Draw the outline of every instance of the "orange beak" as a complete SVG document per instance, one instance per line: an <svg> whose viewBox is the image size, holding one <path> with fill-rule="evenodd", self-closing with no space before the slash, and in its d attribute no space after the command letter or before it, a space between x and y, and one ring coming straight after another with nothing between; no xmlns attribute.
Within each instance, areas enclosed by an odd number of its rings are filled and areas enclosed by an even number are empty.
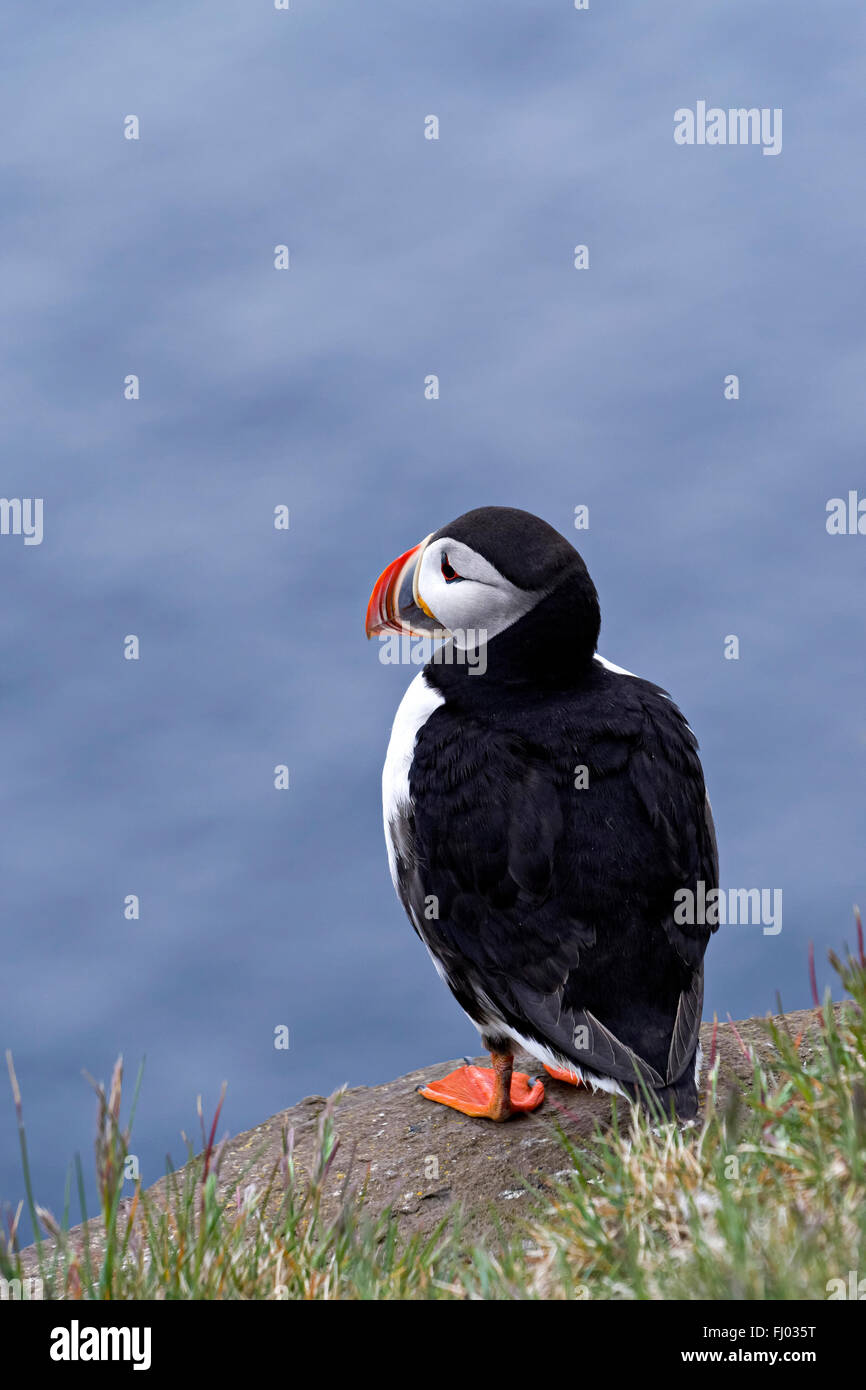
<svg viewBox="0 0 866 1390"><path fill-rule="evenodd" d="M429 536L388 565L376 581L367 607L365 628L368 639L385 631L415 635L434 636L442 638L449 636L424 606L417 589L416 570Z"/></svg>

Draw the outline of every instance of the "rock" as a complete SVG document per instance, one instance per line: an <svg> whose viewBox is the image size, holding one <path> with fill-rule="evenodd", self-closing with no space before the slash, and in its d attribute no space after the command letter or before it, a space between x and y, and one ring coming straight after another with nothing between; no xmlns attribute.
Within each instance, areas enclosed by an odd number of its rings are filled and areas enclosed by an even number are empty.
<svg viewBox="0 0 866 1390"><path fill-rule="evenodd" d="M527 1210L524 1182L541 1191L571 1171L558 1136L561 1129L576 1146L590 1145L595 1128L609 1124L612 1098L602 1092L593 1093L545 1078L546 1098L540 1110L500 1124L469 1118L417 1095L417 1088L461 1065L462 1058L417 1070L380 1086L348 1088L335 1111L335 1129L340 1145L334 1169L328 1177L323 1212L325 1220L337 1213L346 1179L354 1186L366 1185L366 1209L375 1216L390 1206L402 1235L431 1232L454 1203L464 1208L467 1243L483 1242L492 1231L491 1206L505 1228ZM309 1096L255 1128L226 1142L219 1173L220 1194L237 1181L264 1189L283 1151L283 1133L293 1128L295 1166L302 1176L310 1172L325 1097ZM724 1092L750 1076L749 1064L731 1024L719 1024L717 1036L721 1087ZM767 1059L773 1052L762 1019L749 1019L735 1024L743 1043ZM786 1015L787 1026L793 1035L815 1028L814 1009ZM704 1024L701 1035L705 1060L710 1054L712 1025ZM518 1054L515 1066L535 1074L538 1064ZM158 1202L165 1190L165 1178L148 1190ZM72 1232L74 1245L81 1246L81 1226Z"/></svg>

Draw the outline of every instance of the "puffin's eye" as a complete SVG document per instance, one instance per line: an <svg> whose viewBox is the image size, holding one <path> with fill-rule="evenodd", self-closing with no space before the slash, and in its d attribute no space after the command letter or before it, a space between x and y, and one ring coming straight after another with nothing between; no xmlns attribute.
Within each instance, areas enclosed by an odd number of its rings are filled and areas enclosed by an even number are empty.
<svg viewBox="0 0 866 1390"><path fill-rule="evenodd" d="M461 577L449 563L447 552L443 552L441 559L441 573L447 582L452 582L461 578Z"/></svg>

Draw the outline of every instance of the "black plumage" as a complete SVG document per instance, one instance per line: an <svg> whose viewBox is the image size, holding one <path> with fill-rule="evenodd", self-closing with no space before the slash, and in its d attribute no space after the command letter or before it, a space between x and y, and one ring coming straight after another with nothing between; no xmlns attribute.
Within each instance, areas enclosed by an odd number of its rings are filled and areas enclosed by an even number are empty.
<svg viewBox="0 0 866 1390"><path fill-rule="evenodd" d="M505 526L502 509L484 509L452 524L441 533L470 544L515 584L548 591L532 610L490 642L484 675L462 664L430 663L424 677L444 698L418 731L409 776L409 800L391 826L397 888L411 921L437 961L459 1003L494 1043L500 1026L591 1076L613 1079L629 1096L648 1090L665 1109L688 1119L697 1109L695 1062L703 992L703 956L712 927L674 921L674 893L718 886L716 841L695 737L667 693L646 680L612 672L593 659L599 630L598 596L582 560L570 544L540 521L527 546L525 512ZM489 512L499 515L483 534Z"/></svg>

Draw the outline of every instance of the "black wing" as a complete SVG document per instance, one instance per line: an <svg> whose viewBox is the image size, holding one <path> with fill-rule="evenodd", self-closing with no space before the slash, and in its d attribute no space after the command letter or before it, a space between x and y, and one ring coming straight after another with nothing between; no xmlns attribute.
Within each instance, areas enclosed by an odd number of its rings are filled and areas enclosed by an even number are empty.
<svg viewBox="0 0 866 1390"><path fill-rule="evenodd" d="M588 692L513 712L503 721L476 720L440 707L418 735L410 780L411 805L393 830L399 892L412 923L432 952L462 1007L482 1024L495 1017L568 1061L628 1084L640 1078L656 1089L676 1083L693 1063L700 1022L704 952L712 927L677 920L675 892L718 885L715 837L694 736L674 703L647 681L600 672Z"/></svg>

